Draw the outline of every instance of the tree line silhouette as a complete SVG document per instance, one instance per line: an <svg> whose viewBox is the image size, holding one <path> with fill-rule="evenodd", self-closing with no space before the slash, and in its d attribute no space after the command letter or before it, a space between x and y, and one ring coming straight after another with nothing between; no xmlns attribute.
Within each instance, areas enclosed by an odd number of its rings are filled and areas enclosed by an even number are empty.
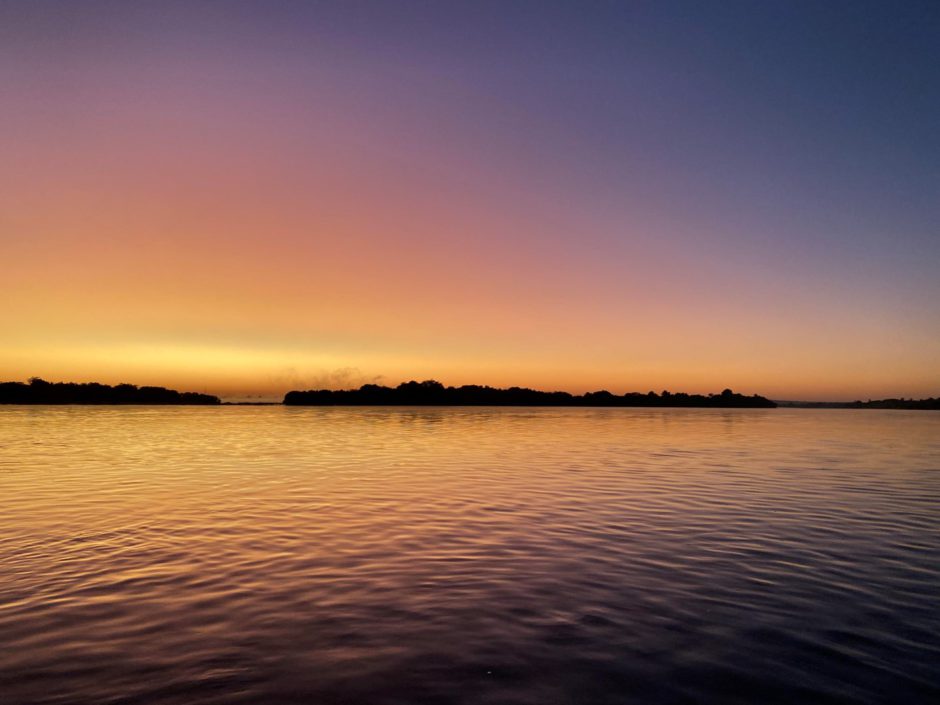
<svg viewBox="0 0 940 705"><path fill-rule="evenodd" d="M759 395L745 396L726 389L719 394L706 395L664 392L613 394L605 390L576 395L565 392L547 392L517 387L503 389L480 385L446 386L435 380L405 382L395 387L367 384L352 390L327 390L289 391L282 400L285 405L519 406L648 407L763 408L775 407L940 410L940 398L908 399L900 398L847 402L811 402L789 401L775 402ZM187 405L217 405L222 403L217 396L202 393L182 392L161 387L126 384L110 385L95 383L50 382L34 377L27 382L0 382L0 404L110 404Z"/></svg>
<svg viewBox="0 0 940 705"><path fill-rule="evenodd" d="M112 404L213 405L221 403L219 398L212 395L190 392L180 392L162 387L148 386L139 387L129 384L120 384L113 386L97 383L51 383L39 378L31 378L28 383L16 382L0 382L0 404Z"/></svg>
<svg viewBox="0 0 940 705"><path fill-rule="evenodd" d="M846 409L883 409L906 410L940 410L940 397L919 399L892 398L877 400L840 402L781 401L778 406L794 408Z"/></svg>
<svg viewBox="0 0 940 705"><path fill-rule="evenodd" d="M848 408L900 409L917 410L940 410L940 398L927 398L918 400L912 399L892 399L874 400L870 400L866 402L857 401L850 404Z"/></svg>
<svg viewBox="0 0 940 705"><path fill-rule="evenodd" d="M502 389L478 385L452 386L446 387L435 379L421 382L412 381L401 384L394 388L372 384L367 384L355 390L325 390L289 391L282 402L286 405L354 405L529 406L640 407L665 407L774 408L776 403L759 395L747 396L726 389L719 394L701 395L664 391L660 394L651 391L645 394L636 392L616 395L605 390L576 395L565 392L547 392L517 387Z"/></svg>

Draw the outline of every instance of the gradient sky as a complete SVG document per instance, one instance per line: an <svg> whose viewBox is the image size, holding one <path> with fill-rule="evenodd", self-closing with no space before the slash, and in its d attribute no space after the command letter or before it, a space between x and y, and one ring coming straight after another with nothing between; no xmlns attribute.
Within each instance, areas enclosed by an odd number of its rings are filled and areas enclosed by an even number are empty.
<svg viewBox="0 0 940 705"><path fill-rule="evenodd" d="M423 379L570 390L736 390L790 400L940 396L940 2L387 2L0 2L0 377L155 384L231 396L282 394L286 389Z"/></svg>

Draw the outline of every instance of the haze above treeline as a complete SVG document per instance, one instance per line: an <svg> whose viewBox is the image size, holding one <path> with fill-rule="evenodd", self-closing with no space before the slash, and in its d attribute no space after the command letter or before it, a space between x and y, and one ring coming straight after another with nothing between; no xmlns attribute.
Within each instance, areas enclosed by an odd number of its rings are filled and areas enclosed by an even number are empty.
<svg viewBox="0 0 940 705"><path fill-rule="evenodd" d="M910 399L889 399L847 402L827 402L773 401L759 395L745 396L728 389L708 395L668 392L633 392L617 395L604 390L577 395L559 391L548 392L517 387L503 389L480 385L446 386L434 380L404 382L396 387L366 384L357 389L289 391L281 403L291 406L530 406L772 408L777 406L807 408L940 409L940 398ZM26 382L0 382L0 404L199 405L223 405L218 395L178 391L157 386L138 386L130 384L107 385L98 383L50 382L35 377Z"/></svg>

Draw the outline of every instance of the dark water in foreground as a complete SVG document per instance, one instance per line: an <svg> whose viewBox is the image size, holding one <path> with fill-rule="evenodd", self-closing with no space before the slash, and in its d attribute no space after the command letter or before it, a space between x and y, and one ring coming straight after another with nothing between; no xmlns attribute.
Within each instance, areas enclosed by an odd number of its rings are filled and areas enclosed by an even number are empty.
<svg viewBox="0 0 940 705"><path fill-rule="evenodd" d="M755 410L0 407L0 703L36 703L810 703L940 703L940 412Z"/></svg>

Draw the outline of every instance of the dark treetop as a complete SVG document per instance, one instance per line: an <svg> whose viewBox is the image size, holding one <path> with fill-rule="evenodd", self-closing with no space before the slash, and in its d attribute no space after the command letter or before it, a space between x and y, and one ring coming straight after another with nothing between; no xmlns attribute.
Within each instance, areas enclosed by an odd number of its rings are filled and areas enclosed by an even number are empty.
<svg viewBox="0 0 940 705"><path fill-rule="evenodd" d="M139 387L129 384L120 384L113 386L96 383L50 383L37 378L31 378L28 384L17 382L8 382L0 383L0 403L5 404L146 404L209 405L220 404L220 399L212 395L188 392L180 392L160 387L145 386Z"/></svg>
<svg viewBox="0 0 940 705"><path fill-rule="evenodd" d="M411 381L393 388L370 384L364 385L357 390L332 391L328 390L293 391L286 393L284 405L443 405L466 406L537 406L644 407L745 407L771 408L777 406L774 402L756 395L748 397L726 389L720 394L701 395L669 392L629 393L619 396L606 391L590 392L583 395L573 395L566 392L546 392L516 387L501 389L476 385L457 387L446 387L437 381L430 380L421 382Z"/></svg>

